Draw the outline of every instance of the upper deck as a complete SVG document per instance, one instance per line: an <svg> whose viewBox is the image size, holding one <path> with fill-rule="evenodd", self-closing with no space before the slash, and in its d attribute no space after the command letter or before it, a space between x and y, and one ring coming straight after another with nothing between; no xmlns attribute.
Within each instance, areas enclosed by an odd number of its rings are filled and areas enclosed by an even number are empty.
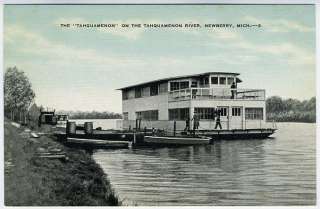
<svg viewBox="0 0 320 209"><path fill-rule="evenodd" d="M263 89L242 89L220 88L188 88L186 89L182 89L173 91L169 91L168 100L170 102L180 101L187 100L247 100L264 101L265 99L265 90ZM233 90L234 94L231 94Z"/></svg>
<svg viewBox="0 0 320 209"><path fill-rule="evenodd" d="M238 77L239 73L213 72L209 72L207 73L197 74L185 76L166 78L121 88L118 90L122 90L123 100L148 97L167 94L168 96L168 101L171 102L186 100L236 100L254 100L265 101L265 90L261 89L246 89L238 88L238 83L243 82Z"/></svg>

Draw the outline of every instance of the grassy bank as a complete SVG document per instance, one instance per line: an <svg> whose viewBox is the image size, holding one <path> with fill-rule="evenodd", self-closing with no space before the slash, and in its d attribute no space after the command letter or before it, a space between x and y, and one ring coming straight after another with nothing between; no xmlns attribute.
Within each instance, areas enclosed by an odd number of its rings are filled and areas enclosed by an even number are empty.
<svg viewBox="0 0 320 209"><path fill-rule="evenodd" d="M12 126L9 120L5 119L4 127L5 163L5 174L4 178L5 203L6 206L98 206L111 205L115 206L120 204L112 189L110 184L101 168L95 163L90 154L82 150L72 148L64 146L55 140L53 136L49 135L38 138L30 138L30 134L24 131L24 127L19 128ZM61 150L66 154L66 159L62 160L56 159L39 158L37 153L46 151L52 149ZM51 127L44 127L46 132L50 132ZM45 131L42 127L41 131Z"/></svg>

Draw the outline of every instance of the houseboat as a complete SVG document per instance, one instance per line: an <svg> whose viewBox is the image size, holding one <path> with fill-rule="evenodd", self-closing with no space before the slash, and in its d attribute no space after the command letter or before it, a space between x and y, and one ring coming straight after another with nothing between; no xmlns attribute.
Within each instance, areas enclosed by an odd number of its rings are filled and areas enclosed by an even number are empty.
<svg viewBox="0 0 320 209"><path fill-rule="evenodd" d="M269 127L266 121L266 94L264 89L247 89L239 88L239 84L243 81L239 78L240 73L220 72L207 72L205 73L165 78L129 86L117 89L122 91L122 106L123 114L122 129L135 129L139 128L156 129L169 131L183 131L187 132L191 129L199 134L216 138L230 137L243 138L264 138L274 133L276 127ZM193 125L196 121L197 125Z"/></svg>

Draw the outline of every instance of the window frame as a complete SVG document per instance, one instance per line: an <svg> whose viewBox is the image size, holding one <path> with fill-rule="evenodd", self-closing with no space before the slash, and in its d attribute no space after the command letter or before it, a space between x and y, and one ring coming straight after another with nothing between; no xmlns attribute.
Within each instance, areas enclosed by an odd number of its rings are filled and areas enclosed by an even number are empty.
<svg viewBox="0 0 320 209"><path fill-rule="evenodd" d="M211 79L211 84L214 85L219 85L219 77L217 76L212 76ZM213 79L216 79L216 83L213 83Z"/></svg>
<svg viewBox="0 0 320 209"><path fill-rule="evenodd" d="M159 95L159 85L157 84L152 84L154 85L150 85L150 96L155 96Z"/></svg>
<svg viewBox="0 0 320 209"><path fill-rule="evenodd" d="M128 120L129 117L129 113L127 112L123 112L123 120Z"/></svg>
<svg viewBox="0 0 320 209"><path fill-rule="evenodd" d="M228 109L230 108L226 106L218 106L217 109L218 110L224 109L226 111L221 111L220 117L221 115L221 117L225 117L229 116ZM224 113L226 114L221 114Z"/></svg>
<svg viewBox="0 0 320 209"><path fill-rule="evenodd" d="M169 84L170 87L170 91L174 91L179 90L180 86L179 82L177 81L174 81L170 82L170 86ZM175 85L176 86L173 85L174 83Z"/></svg>
<svg viewBox="0 0 320 209"><path fill-rule="evenodd" d="M227 77L222 76L221 78L219 75L219 85L226 85L227 81ZM224 83L223 83L220 81L224 80Z"/></svg>
<svg viewBox="0 0 320 209"><path fill-rule="evenodd" d="M188 108L171 108L173 109L168 109L169 122L170 121L183 121L189 118L190 118L190 109Z"/></svg>
<svg viewBox="0 0 320 209"><path fill-rule="evenodd" d="M231 115L232 116L238 117L242 116L242 107L232 107L231 110L232 108Z"/></svg>
<svg viewBox="0 0 320 209"><path fill-rule="evenodd" d="M246 107L245 110L245 120L264 120L264 108L260 107ZM249 111L254 111L252 112L247 112Z"/></svg>
<svg viewBox="0 0 320 209"><path fill-rule="evenodd" d="M135 98L142 98L142 88L140 87L136 87L135 90Z"/></svg>
<svg viewBox="0 0 320 209"><path fill-rule="evenodd" d="M227 83L226 81L227 85L232 85L233 81L234 83L235 81L234 77L227 77ZM229 83L229 80L232 79L231 83Z"/></svg>
<svg viewBox="0 0 320 209"><path fill-rule="evenodd" d="M136 114L136 119L140 119L146 121L155 121L159 120L159 111L157 110L149 110L145 111L137 111Z"/></svg>
<svg viewBox="0 0 320 209"><path fill-rule="evenodd" d="M214 114L216 110L216 108L208 107L195 107L194 110L201 120L212 120L214 118Z"/></svg>
<svg viewBox="0 0 320 209"><path fill-rule="evenodd" d="M129 98L129 92L126 90L122 90L122 100L128 100Z"/></svg>

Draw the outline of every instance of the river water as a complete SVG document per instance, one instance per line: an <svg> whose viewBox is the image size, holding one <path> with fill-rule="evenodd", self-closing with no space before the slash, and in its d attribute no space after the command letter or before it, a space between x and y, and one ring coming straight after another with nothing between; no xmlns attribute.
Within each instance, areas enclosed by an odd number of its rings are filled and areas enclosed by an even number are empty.
<svg viewBox="0 0 320 209"><path fill-rule="evenodd" d="M116 192L126 205L132 205L159 206L174 205L212 205L216 206L225 205L233 206L248 205L266 206L271 205L316 205L316 140L315 136L316 124L294 123L278 123L278 130L272 138L261 140L222 140L206 146L190 146L178 148L166 148L152 149L148 148L138 149L104 150L98 150L93 154L94 158L106 172L111 183Z"/></svg>

